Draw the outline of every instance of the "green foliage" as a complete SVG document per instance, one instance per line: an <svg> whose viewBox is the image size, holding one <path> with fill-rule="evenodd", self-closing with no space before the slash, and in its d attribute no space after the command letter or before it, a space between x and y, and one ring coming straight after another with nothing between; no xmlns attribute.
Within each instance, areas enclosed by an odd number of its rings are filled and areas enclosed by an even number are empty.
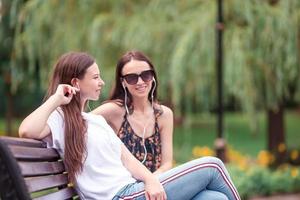
<svg viewBox="0 0 300 200"><path fill-rule="evenodd" d="M289 192L293 192L294 185L294 181L290 176L290 171L288 170L283 172L281 171L277 171L272 174L274 175L270 177L270 188L273 188L273 190L279 193L284 193L284 192L288 193ZM287 178L288 177L290 178Z"/></svg>
<svg viewBox="0 0 300 200"><path fill-rule="evenodd" d="M300 73L299 60L299 47L298 43L299 39L299 1L291 0L283 1L279 1L275 4L271 4L267 1L253 0L244 2L231 0L226 7L226 18L228 22L225 34L225 43L226 49L233 49L226 52L225 83L229 93L233 93L239 100L242 106L252 119L251 125L253 130L257 131L257 123L255 115L256 110L260 108L266 109L275 109L287 99L299 99L295 94L294 88L299 88L299 77Z"/></svg>
<svg viewBox="0 0 300 200"><path fill-rule="evenodd" d="M270 194L270 179L271 175L270 171L265 168L259 167L253 167L248 173L244 173L242 177L241 175L237 182L235 182L236 186L242 197L248 197L251 195L263 195L265 196ZM234 176L233 173L232 176Z"/></svg>
<svg viewBox="0 0 300 200"><path fill-rule="evenodd" d="M87 51L96 57L107 85L103 95L106 100L110 88L117 58L128 49L138 49L144 51L153 61L159 74L160 88L159 95L162 101L173 103L175 114L181 114L209 110L215 107L216 102L215 37L216 1L194 0L185 1L177 0L125 1L67 0L63 1L55 0L28 0L18 15L17 31L15 41L15 61L13 73L16 78L13 85L21 84L18 80L32 82L30 78L36 75L36 65L40 68L38 72L42 80L46 80L53 64L59 55L67 51L74 50ZM247 1L233 0L224 1L225 17L224 47L225 51L224 81L225 102L229 104L233 95L241 106L253 120L252 126L255 130L255 115L257 108L276 108L285 99L299 99L300 76L299 61L299 40L300 4L298 0L280 0L275 3L265 0L251 0ZM42 81L42 87L46 88L48 82Z"/></svg>
<svg viewBox="0 0 300 200"><path fill-rule="evenodd" d="M252 101L252 104L263 106L270 108L276 108L283 100L283 98L290 98L291 93L289 86L296 85L299 78L299 61L298 57L299 49L297 42L299 39L299 1L287 0L289 1L280 1L275 5L271 5L266 1L246 1L241 10L237 1L232 1L232 7L228 6L228 18L230 18L230 28L226 33L229 38L226 40L235 50L229 52L226 59L228 72L227 78L234 74L233 79L229 78L225 79L230 81L233 86L228 88L245 101ZM244 75L244 81L241 81L239 75ZM230 73L234 70L238 71L235 73ZM240 90L244 88L247 90Z"/></svg>
<svg viewBox="0 0 300 200"><path fill-rule="evenodd" d="M242 199L246 199L255 196L268 196L273 194L298 192L300 189L299 181L300 177L300 173L295 176L291 176L291 171L293 170L300 171L300 168L290 167L290 166L283 170L281 169L272 170L255 165L251 166L251 169L247 171L240 170L235 166L229 164L228 169Z"/></svg>

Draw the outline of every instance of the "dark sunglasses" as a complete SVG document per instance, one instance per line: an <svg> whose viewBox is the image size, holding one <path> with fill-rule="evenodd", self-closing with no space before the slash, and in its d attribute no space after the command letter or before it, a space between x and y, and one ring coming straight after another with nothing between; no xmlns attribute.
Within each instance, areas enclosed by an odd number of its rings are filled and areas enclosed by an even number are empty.
<svg viewBox="0 0 300 200"><path fill-rule="evenodd" d="M138 82L138 78L141 77L141 78L144 82L148 82L152 80L154 76L154 74L153 70L147 70L143 71L139 74L132 73L124 75L123 77L122 75L123 80L124 78L128 84L133 85L137 83Z"/></svg>

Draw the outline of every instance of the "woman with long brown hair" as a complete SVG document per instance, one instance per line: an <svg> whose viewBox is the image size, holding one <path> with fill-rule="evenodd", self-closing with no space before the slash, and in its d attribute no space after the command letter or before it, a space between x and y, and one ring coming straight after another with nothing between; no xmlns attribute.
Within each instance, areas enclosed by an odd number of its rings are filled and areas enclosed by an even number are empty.
<svg viewBox="0 0 300 200"><path fill-rule="evenodd" d="M159 175L159 177L155 176L130 153L102 116L84 112L85 106L88 100L98 100L103 84L98 66L93 58L85 53L70 52L61 56L55 66L49 89L44 103L24 119L19 128L19 136L24 137L39 139L52 135L52 146L57 149L65 161L70 181L74 183L81 199L93 199L97 200L120 199L160 200L171 199L239 199L238 194L223 163L217 158L210 157L198 159L184 164Z"/></svg>
<svg viewBox="0 0 300 200"><path fill-rule="evenodd" d="M109 100L91 112L103 116L111 126L122 141L132 154L152 172L159 174L172 168L173 147L172 139L173 137L173 113L171 109L166 106L159 103L157 99L158 80L154 65L148 57L139 51L130 51L122 55L117 64L115 75L115 83Z"/></svg>

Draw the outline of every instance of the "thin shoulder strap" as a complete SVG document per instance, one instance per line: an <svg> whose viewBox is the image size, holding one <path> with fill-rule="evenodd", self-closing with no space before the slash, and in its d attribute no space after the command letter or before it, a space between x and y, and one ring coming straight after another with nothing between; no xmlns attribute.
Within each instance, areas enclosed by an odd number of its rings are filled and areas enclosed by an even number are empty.
<svg viewBox="0 0 300 200"><path fill-rule="evenodd" d="M163 110L161 104L155 104L154 109L155 121L157 122L159 115L160 117L163 113Z"/></svg>

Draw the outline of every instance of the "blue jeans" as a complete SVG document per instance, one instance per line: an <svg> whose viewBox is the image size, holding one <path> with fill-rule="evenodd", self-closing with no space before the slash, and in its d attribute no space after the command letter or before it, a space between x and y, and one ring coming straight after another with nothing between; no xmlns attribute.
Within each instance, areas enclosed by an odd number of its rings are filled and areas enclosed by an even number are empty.
<svg viewBox="0 0 300 200"><path fill-rule="evenodd" d="M239 194L234 186L226 169L222 161L214 157L204 157L186 163L170 170L160 174L159 179L163 186L167 195L167 200L190 200L188 199L197 200L240 200ZM113 200L121 199L124 200L145 200L144 182L135 182L124 187L116 194Z"/></svg>

